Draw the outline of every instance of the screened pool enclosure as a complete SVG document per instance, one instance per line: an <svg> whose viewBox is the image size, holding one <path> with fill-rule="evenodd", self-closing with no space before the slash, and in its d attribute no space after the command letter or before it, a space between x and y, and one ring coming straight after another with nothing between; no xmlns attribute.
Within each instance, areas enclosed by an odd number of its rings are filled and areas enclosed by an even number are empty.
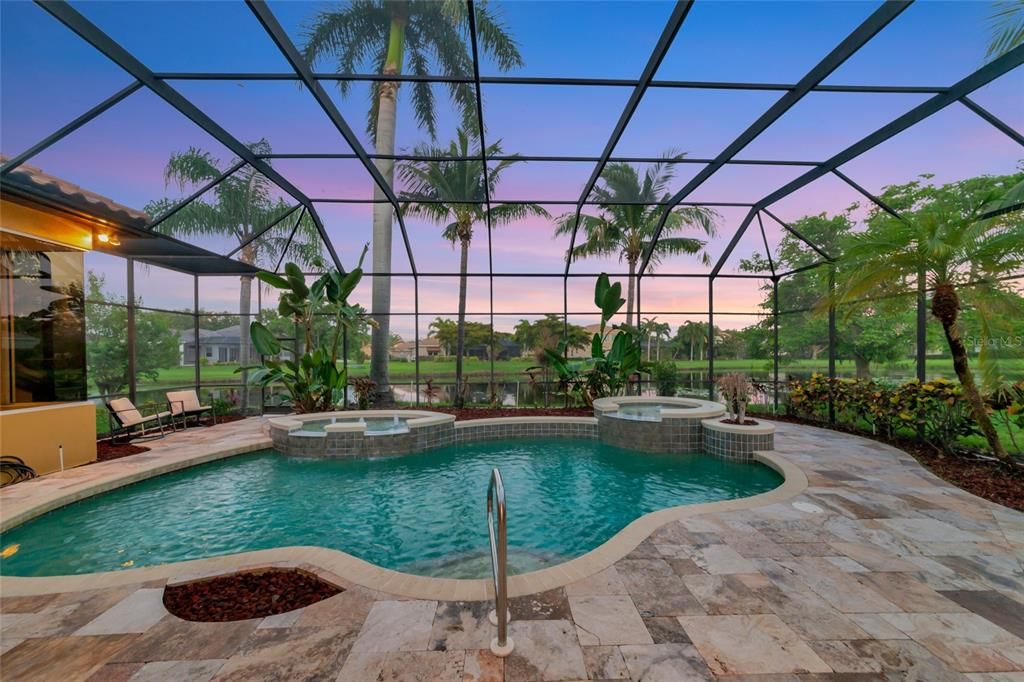
<svg viewBox="0 0 1024 682"><path fill-rule="evenodd" d="M430 208L478 210L466 256L466 400L475 404L561 407L566 399L537 351L600 321L591 292L604 271L634 293L628 321L645 328L644 357L678 368L672 390L704 397L722 371L745 371L766 387L762 402L777 408L788 380L818 372L832 376L870 375L896 380L951 375L924 283L903 283L888 300L860 303L868 313L886 307L885 352L866 353L860 341L879 331L850 322L845 310L819 309L840 258L826 222L841 215L852 232L874 217L913 209L887 197L887 187L916 181L937 186L983 175L1013 175L1024 155L1024 46L986 57L988 5L981 3L527 3L449 4L450 24L409 20L402 72L382 74L388 44L375 31L339 33L331 53L309 58L317 15L334 4L248 1L207 3L3 3L3 190L5 197L96 217L109 227L86 254L85 310L90 400L126 395L142 405L169 390L193 387L246 413L278 405L275 391L245 387L238 366L259 360L246 336L250 320L262 317L295 353L298 335L288 320L277 319L275 295L252 276L294 261L312 277L324 268L352 268L368 243L367 274L352 298L387 330L388 378L398 403L448 403L455 389L450 329L459 314L460 250ZM632 250L595 247L600 217L647 221ZM383 89L398 95L392 150L366 130ZM345 335L344 360L351 376L369 375L372 329ZM428 196L417 189L416 178L431 174L471 179ZM501 55L500 28L514 38L519 59ZM391 231L374 235L374 219L391 209ZM982 218L1020 215L1018 202L994 209ZM657 376L644 379L643 391L659 390ZM460 146L459 130L481 131ZM371 41L364 47L345 46L344 38ZM561 22L575 11L584 15L570 27ZM619 186L632 173L638 192Z"/></svg>

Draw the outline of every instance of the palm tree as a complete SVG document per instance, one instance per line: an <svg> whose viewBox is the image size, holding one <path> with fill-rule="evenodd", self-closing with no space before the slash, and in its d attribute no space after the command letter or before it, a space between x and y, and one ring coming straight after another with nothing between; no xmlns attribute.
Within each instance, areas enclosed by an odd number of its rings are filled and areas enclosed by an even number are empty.
<svg viewBox="0 0 1024 682"><path fill-rule="evenodd" d="M459 0L354 0L317 12L306 24L302 55L312 64L324 58L333 59L338 73L351 73L367 66L381 75L401 75L406 61L413 76L425 76L437 71L450 76L464 76L473 72L467 41L468 29L467 4ZM389 395L388 350L391 283L389 277L373 277L371 313L377 322L371 337L371 378L376 381L379 396ZM394 155L398 81L373 81L366 125L378 155ZM518 47L486 1L475 5L476 27L482 53L491 57L501 71L507 71L523 63ZM391 272L392 209L380 188L375 187L373 215L373 273ZM419 81L411 85L412 104L417 122L429 133L431 140L436 139L436 116L432 83ZM461 111L465 122L475 120L475 97L471 83L445 83L451 99ZM379 157L374 163L390 186L394 186L394 160ZM343 96L349 93L352 82L338 79L337 84Z"/></svg>
<svg viewBox="0 0 1024 682"><path fill-rule="evenodd" d="M941 325L953 360L953 366L975 419L995 455L1005 460L1008 456L994 428L968 362L967 352L957 320L965 307L973 308L986 336L998 320L1019 317L1022 311L1019 297L1003 280L1007 275L1019 273L1024 264L1024 221L1012 214L980 220L980 216L998 205L1008 188L988 178L977 178L941 188L928 187L913 193L917 200L916 210L903 212L903 221L881 213L870 221L869 230L851 236L837 273L837 286L833 304L857 301L869 296L901 294L913 295L918 277L924 277L932 293L931 312Z"/></svg>
<svg viewBox="0 0 1024 682"><path fill-rule="evenodd" d="M986 56L990 58L996 58L1024 43L1024 0L1001 0L994 3L995 10L990 18L990 22L993 34Z"/></svg>
<svg viewBox="0 0 1024 682"><path fill-rule="evenodd" d="M707 339L707 324L693 321L687 321L677 329L676 336L680 344L685 344L689 350L689 360L694 361L694 350L697 349L697 360L702 359L703 349Z"/></svg>
<svg viewBox="0 0 1024 682"><path fill-rule="evenodd" d="M271 229L257 238L253 238L292 207L282 198L273 196L274 185L264 176L247 164L219 183L215 187L156 226L154 231L185 239L219 235L234 238L242 247L237 256L240 261L252 265L278 261L287 247L290 260L316 267L322 267L320 260L322 243L315 225L308 215L304 215L288 247L290 230ZM166 186L176 185L181 192L200 186L220 176L224 170L237 163L237 158L225 163L206 151L191 146L187 151L173 154L166 165L164 173ZM252 318L251 301L252 276L241 276L239 301L240 329L239 361L243 366L249 363L250 338L245 328L246 321ZM177 204L178 200L166 198L149 202L144 209L150 216L160 216ZM252 152L259 155L272 153L271 145L264 139L247 145ZM242 390L241 406L244 412L248 402L248 391ZM243 385L248 378L243 372Z"/></svg>
<svg viewBox="0 0 1024 682"><path fill-rule="evenodd" d="M443 237L461 248L458 323L456 346L456 386L461 388L465 339L465 317L469 247L472 239L474 226L478 223L488 224L493 228L533 215L549 218L547 211L537 204L499 204L488 208L484 203L486 196L494 196L502 174L509 167L520 161L513 155L500 162L488 165L486 192L484 187L483 165L481 161L409 161L401 163L398 173L407 190L401 192L402 210L407 215L417 215L444 226ZM471 148L471 134L460 128L455 139L445 149L421 144L414 149L414 156L435 158L480 156L480 152ZM501 140L487 147L486 156L502 156ZM457 391L456 406L462 406L462 393Z"/></svg>
<svg viewBox="0 0 1024 682"><path fill-rule="evenodd" d="M584 240L574 246L571 256L573 260L590 257L616 255L628 265L626 324L632 325L636 268L643 255L650 247L664 207L656 205L669 199L668 187L675 174L674 162L682 159L686 154L667 152L663 161L650 165L641 177L638 169L627 163L612 163L606 166L592 194L599 203L599 215L581 215L579 225L583 228ZM704 262L709 264L709 257L703 251L706 241L697 238L669 236L694 227L708 236L714 236L717 213L707 207L676 207L668 216L654 250L650 256L649 267L655 267L663 256L682 254L701 254ZM555 236L571 235L575 227L575 213L568 213L557 218Z"/></svg>
<svg viewBox="0 0 1024 682"><path fill-rule="evenodd" d="M660 347L663 340L667 340L671 338L671 328L668 322L664 323L655 323L652 327L656 343L656 361L660 362Z"/></svg>

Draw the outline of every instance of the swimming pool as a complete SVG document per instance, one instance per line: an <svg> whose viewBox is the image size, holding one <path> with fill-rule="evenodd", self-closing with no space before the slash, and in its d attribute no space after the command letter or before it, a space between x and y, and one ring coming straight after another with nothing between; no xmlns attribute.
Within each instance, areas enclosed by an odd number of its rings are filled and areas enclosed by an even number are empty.
<svg viewBox="0 0 1024 682"><path fill-rule="evenodd" d="M507 494L510 573L520 573L559 563L596 548L637 517L664 507L746 497L773 489L782 483L781 475L762 464L730 461L704 455L664 455L632 452L590 439L524 439L463 444L407 456L378 459L292 459L271 451L236 456L136 483L57 509L4 533L3 546L19 545L17 552L0 561L0 573L19 576L50 576L132 568L275 547L314 545L341 550L383 567L426 576L473 578L488 576L489 559L483 495L492 466L501 468Z"/></svg>

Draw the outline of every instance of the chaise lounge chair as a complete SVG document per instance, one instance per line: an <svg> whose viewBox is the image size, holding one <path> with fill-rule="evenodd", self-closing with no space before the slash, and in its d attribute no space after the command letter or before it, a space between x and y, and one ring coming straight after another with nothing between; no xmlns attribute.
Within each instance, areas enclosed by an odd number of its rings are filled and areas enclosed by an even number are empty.
<svg viewBox="0 0 1024 682"><path fill-rule="evenodd" d="M166 396L172 424L175 418L180 417L183 427L187 428L187 421L189 417L194 417L198 426L200 417L208 411L216 425L216 414L212 405L201 405L196 390L168 391Z"/></svg>
<svg viewBox="0 0 1024 682"><path fill-rule="evenodd" d="M127 442L133 441L133 432L139 433L134 438L138 440L148 440L164 437L164 425L163 420L171 416L170 412L165 412L144 416L140 412L128 398L118 398L106 403L111 430L111 443L116 442L117 435L124 435ZM158 428L160 432L147 435L147 431L154 429Z"/></svg>

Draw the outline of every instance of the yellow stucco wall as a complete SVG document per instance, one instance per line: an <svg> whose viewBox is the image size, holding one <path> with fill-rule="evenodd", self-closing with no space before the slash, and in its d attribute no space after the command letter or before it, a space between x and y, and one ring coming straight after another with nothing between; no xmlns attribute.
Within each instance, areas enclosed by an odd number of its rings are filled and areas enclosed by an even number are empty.
<svg viewBox="0 0 1024 682"><path fill-rule="evenodd" d="M95 406L89 402L74 402L31 405L26 404L5 406L0 412L0 454L19 456L40 475L60 470L58 448L63 444L65 469L96 460L96 437ZM85 222L54 212L3 198L0 202L0 228L86 250L92 247L93 227Z"/></svg>
<svg viewBox="0 0 1024 682"><path fill-rule="evenodd" d="M64 467L69 468L96 460L96 436L95 405L90 402L76 402L30 407L20 407L0 411L0 454L19 456L40 475L60 470L58 449L61 444L64 449Z"/></svg>
<svg viewBox="0 0 1024 682"><path fill-rule="evenodd" d="M0 227L80 249L88 250L93 247L93 227L86 223L53 211L43 210L4 198L0 200Z"/></svg>

